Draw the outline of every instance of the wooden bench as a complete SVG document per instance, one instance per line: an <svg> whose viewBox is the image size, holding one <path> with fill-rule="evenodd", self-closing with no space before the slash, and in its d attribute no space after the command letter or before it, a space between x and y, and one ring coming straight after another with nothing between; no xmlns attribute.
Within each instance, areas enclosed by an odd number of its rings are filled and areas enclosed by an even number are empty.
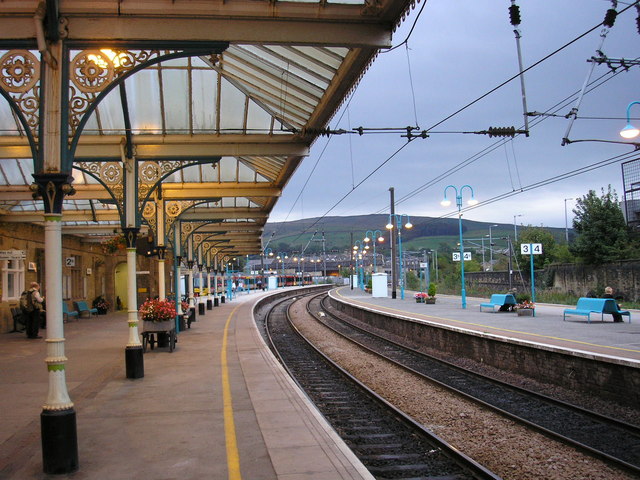
<svg viewBox="0 0 640 480"><path fill-rule="evenodd" d="M590 313L601 313L601 320L604 321L604 314L612 314L616 313L625 316L629 316L629 324L630 322L630 312L618 310L617 304L614 299L606 298L595 298L581 297L578 301L575 309L565 309L563 312L563 321L566 321L566 315L575 315L586 316L590 324Z"/></svg>
<svg viewBox="0 0 640 480"><path fill-rule="evenodd" d="M480 310L481 312L483 307L490 308L495 312L495 306L501 307L508 306L515 306L517 302L512 294L492 294L489 302L481 303L480 306Z"/></svg>
<svg viewBox="0 0 640 480"><path fill-rule="evenodd" d="M70 311L68 308L67 303L63 301L62 303L63 313L63 321L66 317L67 322L70 318L74 317L79 318L79 312L77 311Z"/></svg>
<svg viewBox="0 0 640 480"><path fill-rule="evenodd" d="M89 308L86 302L84 301L77 301L76 303L75 301L76 308L79 313L81 317L86 313L89 318L92 314L97 316L98 312L97 308Z"/></svg>

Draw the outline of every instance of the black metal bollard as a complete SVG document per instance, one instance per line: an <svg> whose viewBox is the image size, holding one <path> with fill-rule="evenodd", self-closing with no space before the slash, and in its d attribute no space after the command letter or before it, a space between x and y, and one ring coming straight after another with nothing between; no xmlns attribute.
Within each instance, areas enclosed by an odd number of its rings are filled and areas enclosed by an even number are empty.
<svg viewBox="0 0 640 480"><path fill-rule="evenodd" d="M207 310L212 310L213 306L213 303L211 299L207 299L206 304Z"/></svg>
<svg viewBox="0 0 640 480"><path fill-rule="evenodd" d="M198 306L198 314L200 315L204 315L205 313L205 304L203 303L199 303Z"/></svg>
<svg viewBox="0 0 640 480"><path fill-rule="evenodd" d="M221 303L225 303L225 297L223 294L221 297Z"/></svg>
<svg viewBox="0 0 640 480"><path fill-rule="evenodd" d="M190 328L191 323L196 321L196 311L195 307L191 307L189 310L189 317L187 323L188 328Z"/></svg>
<svg viewBox="0 0 640 480"><path fill-rule="evenodd" d="M50 411L46 410L41 413L41 438L43 462L43 471L47 474L65 474L77 471L79 466L77 437L76 416L74 409L70 408L62 411Z"/></svg>
<svg viewBox="0 0 640 480"><path fill-rule="evenodd" d="M218 307L219 305L219 299L218 297L214 297L214 307Z"/></svg>

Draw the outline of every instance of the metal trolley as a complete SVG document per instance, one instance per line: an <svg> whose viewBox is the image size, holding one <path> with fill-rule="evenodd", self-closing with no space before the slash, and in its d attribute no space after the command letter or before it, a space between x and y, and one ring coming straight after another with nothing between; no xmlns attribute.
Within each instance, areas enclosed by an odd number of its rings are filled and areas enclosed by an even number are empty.
<svg viewBox="0 0 640 480"><path fill-rule="evenodd" d="M163 337L167 338L168 346L170 352L173 352L177 339L175 324L174 319L166 321L160 322L143 321L142 343L143 347L143 352L147 352L147 346L149 346L152 351L155 346L162 347L166 346Z"/></svg>

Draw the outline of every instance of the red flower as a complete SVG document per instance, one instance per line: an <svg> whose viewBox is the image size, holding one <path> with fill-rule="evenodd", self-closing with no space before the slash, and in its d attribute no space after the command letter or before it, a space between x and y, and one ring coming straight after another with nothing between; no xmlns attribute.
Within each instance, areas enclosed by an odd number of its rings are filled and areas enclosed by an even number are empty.
<svg viewBox="0 0 640 480"><path fill-rule="evenodd" d="M176 310L174 301L169 300L147 299L139 309L139 313L144 321L160 322L173 319L176 315Z"/></svg>

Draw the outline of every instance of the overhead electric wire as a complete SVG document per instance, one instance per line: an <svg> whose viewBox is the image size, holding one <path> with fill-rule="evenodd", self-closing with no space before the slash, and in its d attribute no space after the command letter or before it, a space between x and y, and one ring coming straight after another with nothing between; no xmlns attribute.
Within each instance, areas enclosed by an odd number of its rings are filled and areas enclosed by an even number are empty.
<svg viewBox="0 0 640 480"><path fill-rule="evenodd" d="M506 80L502 83L487 92L454 112L427 129L427 132L432 129L448 120L494 92L530 70L558 53L584 37L602 26L602 22L601 22L585 32L557 49L531 65L522 71ZM633 6L632 4L617 13L620 15Z"/></svg>
<svg viewBox="0 0 640 480"><path fill-rule="evenodd" d="M293 241L294 242L326 216L343 201L361 185L373 175L381 168L392 159L401 151L408 145L411 143L411 139L410 139L394 152L384 161L373 170L366 176L348 192L344 195L328 210L312 224L301 232Z"/></svg>
<svg viewBox="0 0 640 480"><path fill-rule="evenodd" d="M417 15L412 26L405 39L397 45L387 50L380 52L381 53L388 53L394 50L407 43L413 32L416 26L417 22L421 15L426 5L427 1L428 0L423 0L423 4L419 11Z"/></svg>
<svg viewBox="0 0 640 480"><path fill-rule="evenodd" d="M425 131L427 132L440 125L496 91L542 63L573 44L600 27L603 23L599 23L545 56L529 66L517 74L509 78L503 82L431 126ZM412 141L411 137L406 143L385 160L361 181L356 185L309 227L301 232L294 240L294 242L310 228L314 226L323 218L335 208L364 182L393 158ZM474 157L481 155L483 151L489 150L484 154L488 153L503 143L500 141L495 144L484 149L456 166L465 166L473 161ZM382 53L386 53L391 51L407 42L415 27L418 19L426 4L426 0L419 12L417 17L406 39L395 47ZM415 190L415 194L420 193L453 170L451 168L434 180ZM319 157L295 202L294 206L310 179L313 172L317 166L321 157ZM639 2L635 2L620 11L618 15L623 13ZM395 203L400 203L410 197L406 196ZM321 154L322 155L327 148L328 142ZM289 217L291 210L285 220ZM619 72L614 72L614 76L618 73ZM340 118L344 115L344 111Z"/></svg>
<svg viewBox="0 0 640 480"><path fill-rule="evenodd" d="M508 139L500 139L477 153L450 168L433 179L408 193L395 201L397 205L420 193L437 183L450 174L458 171L492 152L501 145L505 144ZM608 71L591 82L586 93L590 93L622 72L622 71L613 72ZM577 91L558 102L547 110L547 112L551 111L556 112L567 107L578 93ZM536 126L550 116L545 115L540 117L538 121L532 122L532 126ZM378 211L375 213L382 213L386 207Z"/></svg>
<svg viewBox="0 0 640 480"><path fill-rule="evenodd" d="M632 160L639 159L640 155L637 151L633 151L607 158L583 167L551 177L539 181L526 186L519 190L504 193L478 203L478 204L464 208L460 211L467 211L502 200L506 198L549 185L550 184L589 172L612 164L627 160ZM452 216L458 212L453 212L447 215Z"/></svg>

